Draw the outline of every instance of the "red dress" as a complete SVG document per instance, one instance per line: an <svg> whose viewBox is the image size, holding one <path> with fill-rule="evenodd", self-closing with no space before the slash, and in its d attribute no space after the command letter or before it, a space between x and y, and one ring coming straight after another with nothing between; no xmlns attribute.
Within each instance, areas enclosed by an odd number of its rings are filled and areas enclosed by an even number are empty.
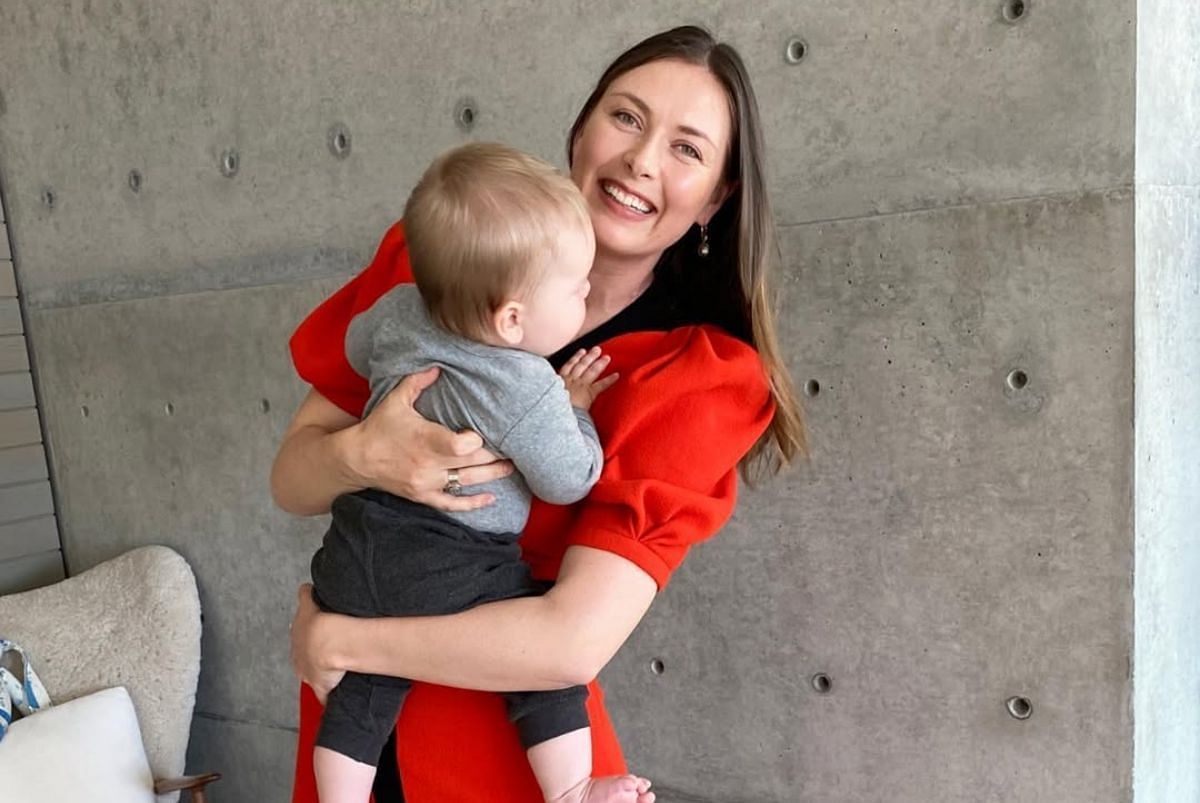
<svg viewBox="0 0 1200 803"><path fill-rule="evenodd" d="M556 578L564 551L569 545L584 545L621 555L647 572L662 589L691 546L712 536L731 515L736 499L736 465L769 425L774 410L765 373L754 349L717 328L705 325L683 327L667 332L637 332L614 337L603 345L621 379L597 399L591 410L606 455L602 477L586 499L572 506L553 506L535 499L522 540L523 555L539 578ZM407 803L539 803L543 800L500 695L415 683L397 723L397 755ZM371 265L313 311L290 339L296 371L319 392L351 414L360 417L369 394L366 381L351 370L343 349L348 322L396 284L412 280L401 222L387 232ZM322 708L306 685L301 689L300 726L293 803L317 803L311 755ZM594 774L624 774L625 763L598 685L591 683L588 707L592 729Z"/></svg>

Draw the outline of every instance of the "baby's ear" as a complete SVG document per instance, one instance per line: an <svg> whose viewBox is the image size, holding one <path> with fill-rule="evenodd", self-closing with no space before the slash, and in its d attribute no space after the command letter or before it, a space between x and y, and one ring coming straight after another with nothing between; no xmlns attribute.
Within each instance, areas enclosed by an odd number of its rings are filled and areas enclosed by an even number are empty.
<svg viewBox="0 0 1200 803"><path fill-rule="evenodd" d="M495 335L504 343L512 347L518 346L523 341L523 317L524 309L522 304L514 300L509 300L501 304L493 314L492 322Z"/></svg>

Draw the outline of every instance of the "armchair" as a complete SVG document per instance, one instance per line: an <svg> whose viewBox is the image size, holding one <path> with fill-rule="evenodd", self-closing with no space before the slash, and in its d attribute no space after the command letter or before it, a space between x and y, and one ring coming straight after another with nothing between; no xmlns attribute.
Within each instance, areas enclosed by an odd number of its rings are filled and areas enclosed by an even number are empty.
<svg viewBox="0 0 1200 803"><path fill-rule="evenodd" d="M156 780L146 796L157 795L162 802L177 800L179 790L192 789L192 801L204 803L204 785L220 776L213 774L182 779L200 662L200 604L192 571L181 556L162 545L138 548L53 585L0 598L0 634L24 646L55 705L28 718L48 717L59 705L110 687L124 686L133 705L150 770ZM70 779L79 790L78 798L110 799L102 789L90 790L91 778ZM19 719L0 746L0 763L6 748L22 738Z"/></svg>

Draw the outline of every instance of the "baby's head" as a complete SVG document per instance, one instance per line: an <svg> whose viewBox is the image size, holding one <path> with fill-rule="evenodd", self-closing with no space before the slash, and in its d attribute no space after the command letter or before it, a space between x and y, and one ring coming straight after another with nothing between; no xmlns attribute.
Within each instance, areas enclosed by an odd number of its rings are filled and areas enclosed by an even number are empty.
<svg viewBox="0 0 1200 803"><path fill-rule="evenodd" d="M571 342L582 326L595 245L586 203L573 183L544 161L497 143L472 143L452 150L436 158L413 190L404 210L405 234L416 284L432 319L447 330L469 339L549 355Z"/></svg>

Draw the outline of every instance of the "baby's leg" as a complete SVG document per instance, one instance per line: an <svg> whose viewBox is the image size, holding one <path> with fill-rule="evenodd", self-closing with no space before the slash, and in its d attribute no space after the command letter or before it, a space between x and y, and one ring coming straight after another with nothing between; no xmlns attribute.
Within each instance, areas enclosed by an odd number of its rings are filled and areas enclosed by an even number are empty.
<svg viewBox="0 0 1200 803"><path fill-rule="evenodd" d="M314 769L320 803L365 803L369 800L376 770L374 766L360 762L328 748L318 746L314 750Z"/></svg>
<svg viewBox="0 0 1200 803"><path fill-rule="evenodd" d="M404 679L349 673L329 695L314 749L313 762L320 803L367 803L376 773L376 764L393 728L410 684Z"/></svg>
<svg viewBox="0 0 1200 803"><path fill-rule="evenodd" d="M592 748L589 728L583 728L553 738L530 747L527 752L528 760L545 798L550 803L653 803L655 795L649 791L649 780L632 775L592 778Z"/></svg>

